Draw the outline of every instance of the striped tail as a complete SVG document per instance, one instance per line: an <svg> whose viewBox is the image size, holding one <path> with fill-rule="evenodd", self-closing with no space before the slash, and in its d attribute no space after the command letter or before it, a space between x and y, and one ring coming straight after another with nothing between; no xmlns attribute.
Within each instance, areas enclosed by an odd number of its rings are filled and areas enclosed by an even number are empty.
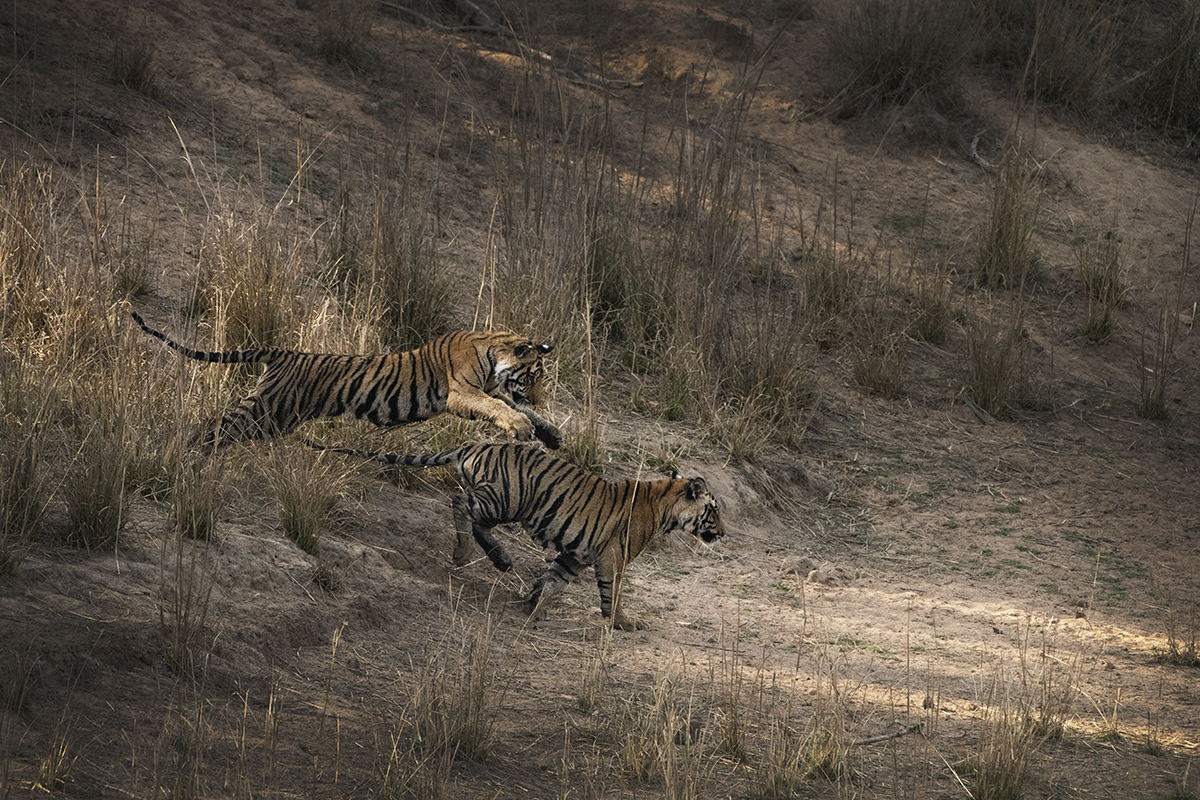
<svg viewBox="0 0 1200 800"><path fill-rule="evenodd" d="M148 326L143 319L137 312L130 310L131 316L143 331L163 341L167 346L183 355L196 360L214 363L257 363L269 360L270 355L275 351L268 349L222 351L203 351L191 349L172 340L163 333Z"/></svg>
<svg viewBox="0 0 1200 800"><path fill-rule="evenodd" d="M305 439L304 444L313 449L343 454L370 460L374 460L387 465L395 465L413 467L428 467L457 465L460 454L459 450L448 451L436 454L414 455L409 455L390 453L383 453L322 445Z"/></svg>

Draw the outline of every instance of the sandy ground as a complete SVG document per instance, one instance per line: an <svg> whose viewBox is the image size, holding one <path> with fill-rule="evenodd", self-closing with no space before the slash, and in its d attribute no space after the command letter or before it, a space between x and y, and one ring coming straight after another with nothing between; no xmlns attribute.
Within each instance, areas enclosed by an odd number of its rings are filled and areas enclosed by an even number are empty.
<svg viewBox="0 0 1200 800"><path fill-rule="evenodd" d="M601 633L594 584L581 580L541 623L529 624L510 604L543 569L542 555L515 533L506 539L519 568L501 577L485 561L455 570L444 487L400 488L364 469L356 501L321 546L342 584L330 593L311 583L313 560L284 537L268 499L247 488L224 514L216 541L193 556L213 591L207 614L213 637L194 682L180 682L164 664L160 611L172 602L179 573L165 508L138 498L116 554L38 547L15 578L0 578L6 680L31 687L19 710L5 709L5 796L42 796L37 769L57 730L69 729L77 759L70 782L48 793L76 797L376 797L382 761L433 655L447 649L464 657L491 610L495 740L485 763L456 762L448 780L457 797L659 797L663 787L622 777L612 723L667 680L692 701L709 737L740 707L752 742L763 742L772 715L787 714L798 727L833 703L853 739L920 722L924 732L854 748L854 783L805 782L803 796L967 797L958 775L996 698L1073 688L1067 736L1038 750L1027 796L1157 798L1195 793L1200 694L1195 669L1162 663L1169 619L1195 620L1200 556L1197 342L1190 317L1199 294L1195 271L1181 279L1186 211L1197 190L1196 165L1150 137L1122 136L1045 114L1021 119L1021 129L1047 169L1038 242L1045 273L1027 320L1037 370L1057 387L1052 409L998 422L975 415L961 394L965 328L956 321L944 346L907 345L908 393L891 402L852 389L845 353L822 353L820 401L801 453L769 455L759 467L730 465L698 444L680 466L705 476L722 501L729 536L715 550L666 541L634 564L625 602L650 629L612 637L598 708L580 714L577 700ZM171 308L195 273L197 241L213 206L247 215L266 207L297 230L319 229L336 210L330 190L346 174L417 183L438 202L439 246L468 282L484 268L505 130L516 114L526 62L491 37L423 29L384 7L356 67L328 63L316 53L316 12L311 2L42 2L0 10L0 103L6 159L37 159L63 176L63 213L79 211L96 179L141 237L153 230L154 312ZM987 73L963 78L969 114L953 120L923 109L862 116L834 93L819 16L804 4L528 3L504 16L535 48L637 87L601 92L558 81L557 101L608 107L616 166L656 180L670 174L670 113L684 78L694 80L688 119L702 127L736 84L747 51L758 55L775 36L746 126L760 166L763 218L799 245L798 221L837 194L860 232L906 264L910 245L887 221L927 206L925 231L959 257L985 205L990 176L965 157L973 133L990 157L1013 119L1003 80ZM1107 230L1114 220L1134 269L1135 293L1114 341L1093 347L1075 332L1080 305L1070 241ZM1160 311L1183 316L1169 423L1151 423L1134 415L1141 334ZM688 439L694 429L633 416L616 381L601 387L605 444L618 453L658 439ZM145 35L157 44L160 92L152 99L106 81L113 41ZM707 796L751 796L753 758L712 760ZM389 146L411 154L402 176L377 171ZM198 780L155 790L155 777L192 771ZM551 415L577 413L564 395ZM232 456L250 462L258 444Z"/></svg>

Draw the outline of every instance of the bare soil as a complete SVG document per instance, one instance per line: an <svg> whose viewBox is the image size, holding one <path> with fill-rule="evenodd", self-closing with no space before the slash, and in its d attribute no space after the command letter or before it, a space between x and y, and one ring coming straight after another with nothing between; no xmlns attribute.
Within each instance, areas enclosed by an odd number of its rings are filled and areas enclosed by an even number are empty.
<svg viewBox="0 0 1200 800"><path fill-rule="evenodd" d="M737 687L749 732L747 758L712 757L707 795L750 797L771 714L786 711L799 728L835 696L851 739L921 722L922 732L852 748L853 782L812 778L796 791L805 796L965 797L982 721L1001 693L1035 695L1044 677L1076 688L1065 735L1038 748L1026 797L1166 798L1195 794L1200 705L1196 668L1164 663L1168 619L1193 617L1200 597L1200 406L1197 397L1196 270L1183 277L1185 215L1198 190L1196 161L1168 139L1038 109L1018 124L1046 171L1038 244L1043 274L1026 319L1038 374L1055 388L1050 408L1000 420L978 416L964 398L965 327L956 320L944 345L907 344L905 396L890 402L852 388L847 355L835 347L818 355L821 394L801 453L767 453L758 465L727 464L691 425L636 416L619 380L601 385L605 446L619 454L665 439L688 443L683 472L703 474L721 499L729 536L715 550L665 541L634 563L625 601L648 630L614 635L598 706L582 714L577 699L601 629L594 583L581 580L536 624L511 605L545 565L519 531L505 538L519 567L501 576L485 561L455 570L445 487L364 481L361 500L322 541L322 557L342 579L333 592L312 583L313 560L284 537L267 493L241 486L211 546L196 545L198 572L211 581L210 640L193 680L178 679L165 662L161 623L178 575L166 507L135 496L117 552L89 553L40 544L16 577L0 578L0 632L8 684L28 687L23 703L5 707L4 797L373 797L430 652L469 639L493 610L494 735L487 759L451 765L449 791L459 797L660 797L662 784L632 781L617 764L624 709L668 677L692 699L712 742ZM505 38L426 29L384 4L355 63L329 63L317 53L317 10L309 0L141 2L38 0L0 9L0 103L6 158L54 165L64 215L79 213L99 185L142 238L153 233L154 311L174 309L195 272L197 243L210 209L273 213L301 232L329 225L345 174L422 187L437 205L439 247L470 288L484 271L506 133L530 65ZM485 5L537 50L633 86L602 91L559 80L560 101L607 108L617 169L663 180L671 174L673 108L690 79L689 122L701 127L753 57L771 48L746 125L758 161L761 220L800 247L800 224L837 193L860 238L894 254L895 269L943 250L964 261L992 179L966 156L973 135L990 158L1017 120L1005 75L966 73L961 115L918 109L863 113L836 93L819 13L802 3L549 2ZM1111 343L1090 346L1077 332L1081 306L1071 240L1105 231L1115 221L1134 270L1134 296ZM1166 423L1135 415L1143 334L1162 313L1182 319ZM158 88L148 97L107 80L113 42L144 35L157 46ZM68 731L75 763L63 786L40 786L38 768L58 731ZM926 210L919 248L896 221ZM549 411L556 420L581 413L565 393ZM405 153L402 171L377 171L388 150ZM955 301L970 312L988 301L958 287ZM617 458L612 475L635 468Z"/></svg>

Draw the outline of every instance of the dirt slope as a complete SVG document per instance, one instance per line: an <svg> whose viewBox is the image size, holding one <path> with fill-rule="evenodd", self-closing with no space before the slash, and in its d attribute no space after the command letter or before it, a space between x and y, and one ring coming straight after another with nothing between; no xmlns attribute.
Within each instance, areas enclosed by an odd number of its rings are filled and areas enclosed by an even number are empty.
<svg viewBox="0 0 1200 800"><path fill-rule="evenodd" d="M127 531L115 554L38 546L15 577L0 578L4 681L29 693L4 709L2 796L380 797L388 753L440 646L466 659L491 607L495 737L485 762L455 761L446 780L455 797L661 797L663 785L630 780L617 765L624 703L650 694L669 675L710 734L741 705L754 743L746 760L712 758L705 796L752 796L754 764L772 711L786 710L800 727L836 694L850 738L922 721L926 733L854 748L855 782L806 781L802 796L966 797L953 768L974 751L996 678L1065 681L1077 689L1067 736L1040 749L1027 797L1163 797L1197 786L1192 764L1200 737L1198 672L1160 662L1170 612L1185 618L1200 598L1200 415L1195 270L1181 279L1186 211L1198 188L1195 165L1161 143L1032 112L1018 123L1046 170L1039 242L1045 277L1026 321L1038 368L1058 387L1051 409L1005 421L981 419L962 398L965 329L960 318L943 346L909 343L907 395L891 402L852 389L846 353L820 354L821 397L801 454L774 455L761 467L731 465L698 441L681 467L705 476L720 498L730 535L715 551L667 541L635 562L627 602L649 630L614 636L598 710L580 714L578 699L600 632L594 583L582 580L536 625L508 606L543 569L542 555L515 533L506 539L520 566L505 576L483 563L451 568L451 521L441 484L402 488L371 474L321 552L342 582L328 593L311 581L313 562L281 533L273 504L253 487L241 487L196 568L213 583L207 621L215 635L192 682L177 679L164 660L160 625L193 561L172 546L163 505L133 497ZM171 320L193 279L209 215L270 213L301 240L329 225L346 178L428 197L445 261L460 271L466 325L493 245L495 197L515 148L513 119L540 112L519 89L531 69L507 39L423 28L384 3L354 64L327 62L317 51L318 8L307 0L119 2L46 0L0 9L2 158L54 165L64 217L103 201L151 248L154 290L142 307ZM862 115L836 94L819 13L804 3L529 2L486 7L530 45L577 69L634 85L605 91L557 80L553 101L606 108L614 169L661 183L669 179L680 87L689 81L688 124L702 127L746 69L747 57L769 52L746 124L759 174L761 221L793 249L822 201L851 209L854 234L906 266L915 246L894 220L924 212L926 237L960 261L985 205L991 176L966 156L973 135L988 158L1015 122L1005 81L987 73L963 78L969 112L953 120L925 109ZM1090 346L1076 331L1080 305L1071 242L1116 222L1134 268L1135 294L1113 342ZM1135 416L1141 331L1162 312L1182 318L1168 423ZM645 441L698 439L694 426L639 417L628 408L628 389L615 379L601 387L605 443L616 453ZM113 43L146 36L157 46L158 88L150 98L107 81ZM64 786L39 787L39 764L65 729L76 761ZM562 420L581 412L563 392L551 413ZM452 24L443 7L422 10ZM964 294L968 311L987 301Z"/></svg>

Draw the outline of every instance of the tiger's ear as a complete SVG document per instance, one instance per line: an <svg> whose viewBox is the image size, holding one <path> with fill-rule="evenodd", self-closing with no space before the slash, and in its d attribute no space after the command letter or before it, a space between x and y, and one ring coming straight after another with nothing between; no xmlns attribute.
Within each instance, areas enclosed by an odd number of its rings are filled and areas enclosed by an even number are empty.
<svg viewBox="0 0 1200 800"><path fill-rule="evenodd" d="M544 344L535 345L539 352L543 354L548 354L554 349L554 345Z"/></svg>
<svg viewBox="0 0 1200 800"><path fill-rule="evenodd" d="M686 492L687 498L693 502L708 492L706 483L703 478L698 477L689 480Z"/></svg>

